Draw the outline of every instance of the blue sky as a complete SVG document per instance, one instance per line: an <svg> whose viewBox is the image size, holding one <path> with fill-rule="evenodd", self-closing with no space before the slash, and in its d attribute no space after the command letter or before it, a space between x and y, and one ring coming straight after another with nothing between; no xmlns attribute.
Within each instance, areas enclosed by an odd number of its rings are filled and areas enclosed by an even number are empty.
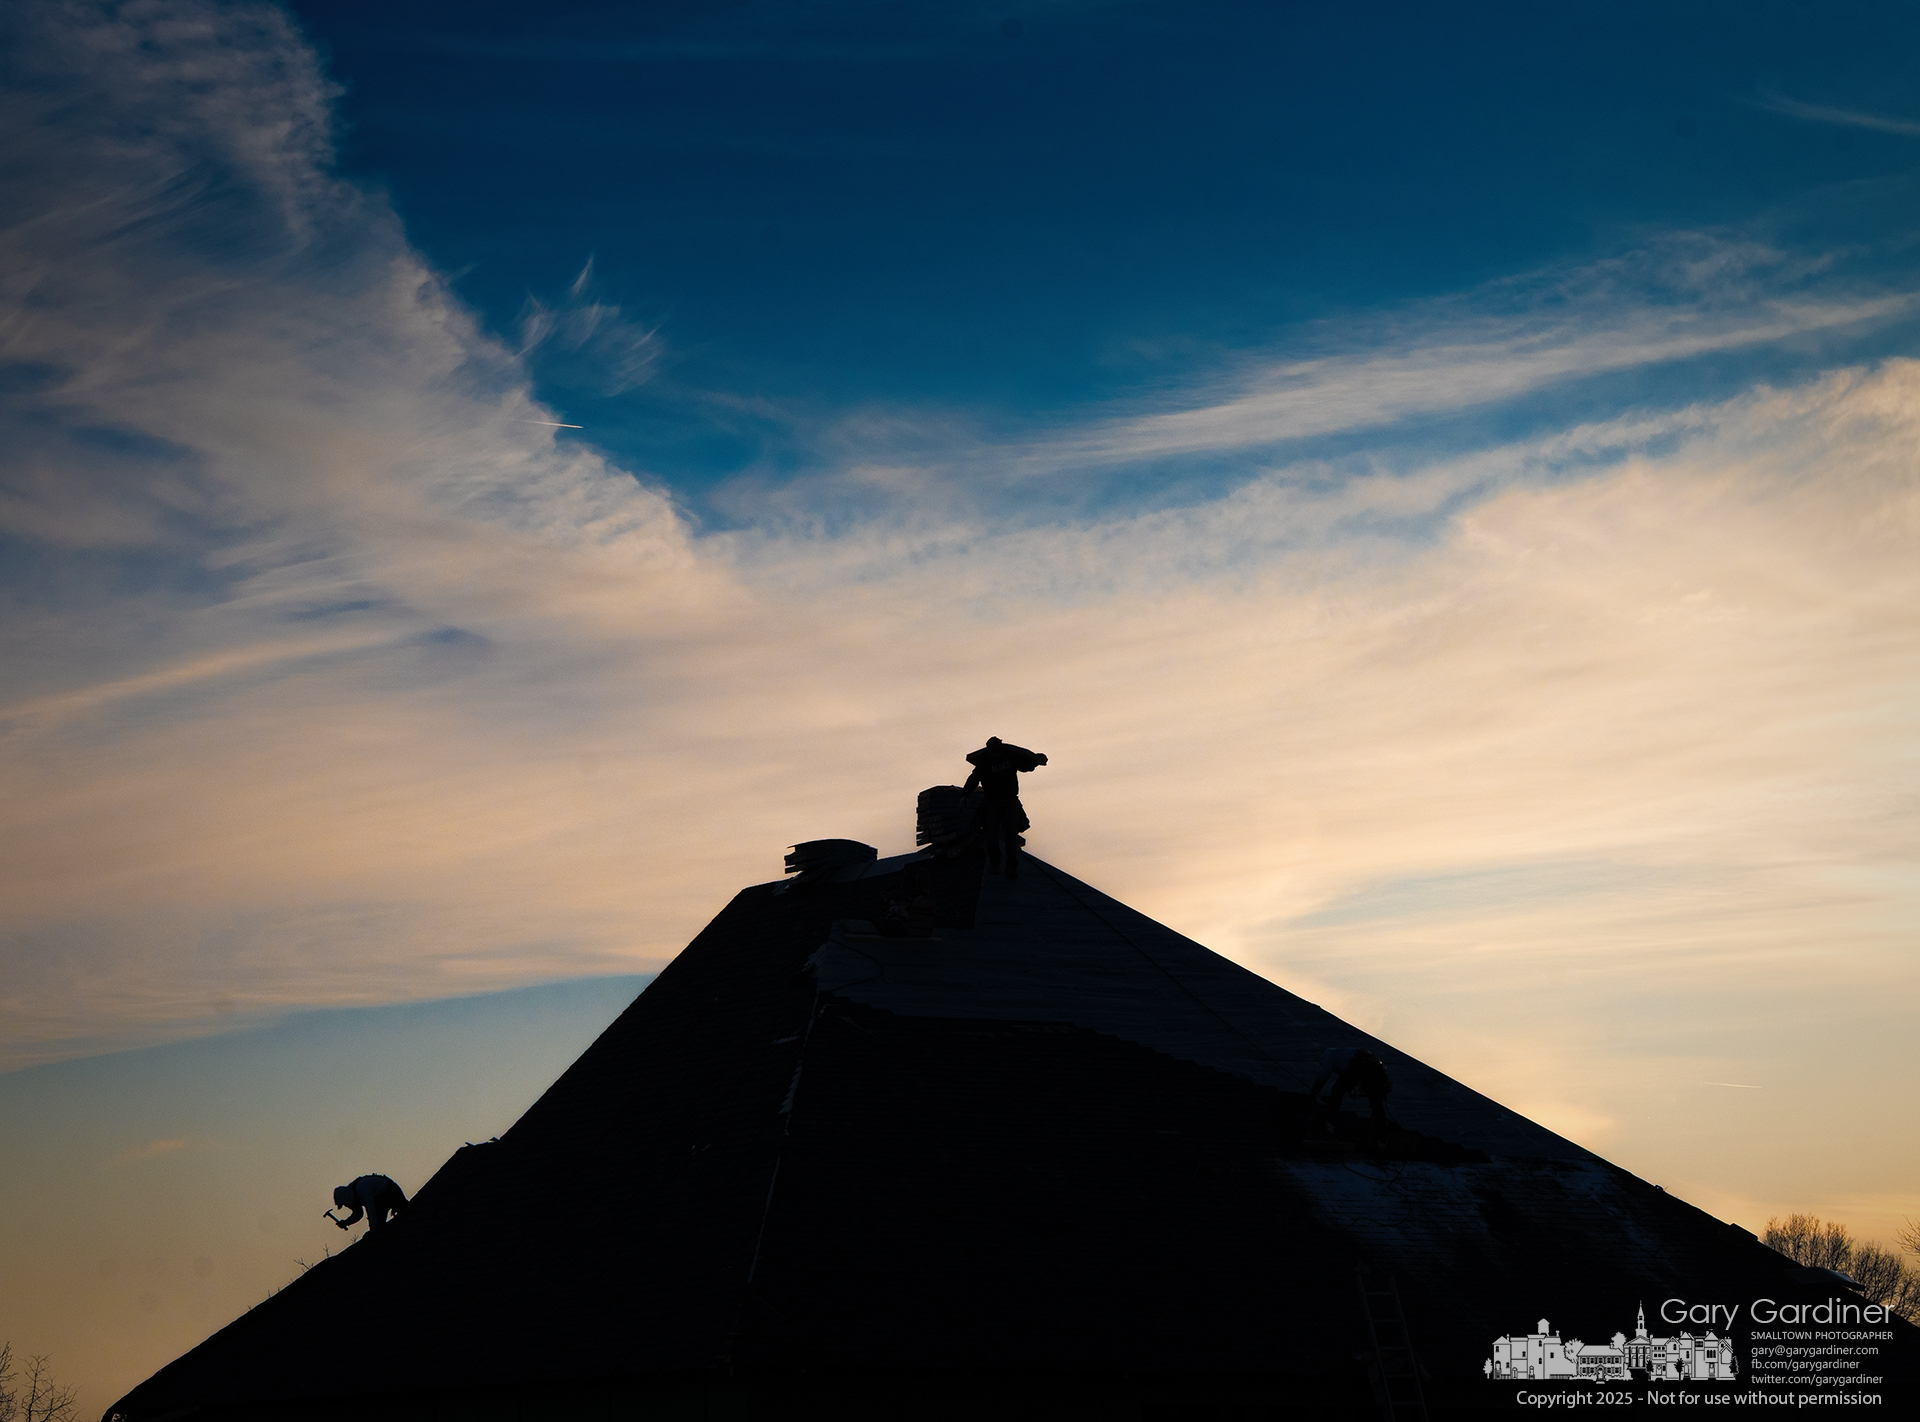
<svg viewBox="0 0 1920 1422"><path fill-rule="evenodd" d="M503 339L522 342L531 300L562 316L530 361L538 391L591 439L724 521L703 495L728 477L815 468L835 457L824 428L876 406L938 446L950 419L1000 435L1074 419L1106 404L1166 400L1245 364L1364 341L1354 321L1544 272L1496 295L1521 310L1552 305L1569 273L1679 231L1818 250L1824 270L1781 272L1784 287L1841 274L1870 285L1912 270L1914 108L1908 65L1920 19L1898 6L1761 3L1691 5L825 4L470 6L298 5L342 81L343 165L392 191L414 241ZM1751 354L1579 387L1484 416L1512 432L1637 394L1671 402L1733 388L1754 374ZM1615 297L1686 300L1684 274L1620 273ZM1131 499L1199 473L1175 465L1125 480ZM1783 375L1821 358L1804 348L1766 353Z"/></svg>
<svg viewBox="0 0 1920 1422"><path fill-rule="evenodd" d="M33 1269L91 1279L101 1263L71 1243L123 1228L133 1170L187 1199L245 1159L261 1213L317 1218L341 1142L307 1086L318 1052L429 1082L520 1020L488 1100L398 1096L379 1140L409 1189L479 1113L504 1117L589 1035L603 998L556 1016L537 994L653 973L742 885L776 878L786 845L825 836L909 849L916 792L963 776L962 751L995 733L1051 755L1028 792L1038 854L1726 1219L1817 1211L1882 1240L1919 1211L1917 1116L1920 882L1910 823L1920 788L1920 288L1915 14L1902 6L1780 3L1557 6L273 5L75 0L0 15L0 116L12 134L0 246L0 1097L48 1169L6 1227L49 1242ZM0 1338L70 1360L90 1407L106 1401L291 1273L260 1230L221 1256L201 1225L150 1220L154 1259L216 1261L113 1294L0 1288ZM359 1037L291 1050L272 1026L357 1015ZM206 1071L268 1083L241 1110Z"/></svg>

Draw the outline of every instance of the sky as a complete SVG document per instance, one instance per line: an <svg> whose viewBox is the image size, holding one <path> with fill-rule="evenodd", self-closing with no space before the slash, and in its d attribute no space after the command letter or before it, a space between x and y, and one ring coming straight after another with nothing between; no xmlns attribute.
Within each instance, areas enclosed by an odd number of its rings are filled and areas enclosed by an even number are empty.
<svg viewBox="0 0 1920 1422"><path fill-rule="evenodd" d="M93 1411L340 1242L318 1214L338 1173L385 1168L412 1189L462 1141L498 1133L740 886L776 878L787 845L830 835L909 850L915 797L991 733L1050 754L1027 788L1034 852L1727 1220L1811 1210L1883 1240L1920 1209L1917 943L1920 689L1920 11L1819 1L1464 6L1176 3L242 4L30 0L0 17L8 150L0 184L0 1120L34 1172L1 1185L0 1338L53 1357Z"/></svg>

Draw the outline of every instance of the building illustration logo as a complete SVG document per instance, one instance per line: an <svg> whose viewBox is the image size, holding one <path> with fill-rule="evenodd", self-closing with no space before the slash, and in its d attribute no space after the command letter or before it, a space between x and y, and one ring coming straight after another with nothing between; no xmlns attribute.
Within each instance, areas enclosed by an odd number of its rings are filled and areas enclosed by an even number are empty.
<svg viewBox="0 0 1920 1422"><path fill-rule="evenodd" d="M1710 1330L1699 1338L1685 1331L1675 1338L1649 1336L1642 1305L1632 1338L1616 1331L1609 1344L1587 1344L1575 1337L1563 1342L1542 1318L1533 1334L1504 1336L1494 1340L1492 1356L1482 1369L1490 1379L1567 1380L1600 1382L1640 1380L1659 1381L1730 1380L1736 1376L1737 1360L1731 1339L1719 1337Z"/></svg>

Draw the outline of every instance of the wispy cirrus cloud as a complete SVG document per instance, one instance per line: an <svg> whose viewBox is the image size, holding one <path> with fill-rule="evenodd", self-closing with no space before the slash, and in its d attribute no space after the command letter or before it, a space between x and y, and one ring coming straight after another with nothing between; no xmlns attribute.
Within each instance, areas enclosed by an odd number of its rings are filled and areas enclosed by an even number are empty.
<svg viewBox="0 0 1920 1422"><path fill-rule="evenodd" d="M543 372L606 395L617 395L638 387L650 378L661 354L659 333L624 316L620 306L595 295L594 262L589 258L563 298L553 303L529 296L521 316L519 356L537 359Z"/></svg>
<svg viewBox="0 0 1920 1422"><path fill-rule="evenodd" d="M1920 362L1851 352L1846 337L1909 312L1910 292L1848 285L1822 254L1705 233L1640 236L1620 255L1295 333L1269 349L1190 360L1132 403L1026 420L988 412L761 410L809 433L825 474L756 488L725 533L702 529L654 479L552 437L529 370L557 357L598 388L647 377L655 339L584 280L508 344L491 339L414 250L394 212L329 168L330 84L280 10L186 2L20 7L6 14L12 223L0 231L0 1070L247 1027L299 1007L403 1002L660 966L743 883L776 878L786 844L828 834L909 849L914 792L961 775L960 751L996 733L1053 755L1028 788L1035 851L1693 1200L1751 1224L1796 1207L1896 1225L1920 1160L1884 1124L1917 1113L1914 803L1920 792ZM1829 354L1701 399L1656 382L1509 428L1466 415L1599 377L1784 346ZM129 1105L74 1175L151 1184L213 1151L191 1101L170 1121ZM1225 474L1174 499L1053 499L1100 470L1213 458ZM360 1115L359 1145L329 1121L318 1153L280 1162L291 1196L390 1161ZM341 1091L320 1054L298 1074L326 1110ZM473 1106L456 1091L412 1138L429 1141ZM77 1228L67 1269L94 1270L107 1247ZM253 1192L223 1146L203 1180ZM229 1213L205 1249L228 1278ZM1834 1062L1877 1087L1835 1096Z"/></svg>
<svg viewBox="0 0 1920 1422"><path fill-rule="evenodd" d="M711 503L742 527L733 542L745 556L760 556L767 538L842 530L856 549L879 527L899 546L928 546L986 522L1092 520L1171 490L1169 502L1209 504L1265 481L1279 468L1322 511L1346 505L1353 526L1369 521L1360 496L1382 499L1373 534L1408 519L1446 465L1453 498L1486 488L1467 473L1499 436L1502 414L1529 400L1558 399L1583 414L1560 432L1542 434L1528 462L1531 477L1546 477L1662 439L1689 403L1687 367L1835 349L1908 321L1920 307L1920 289L1844 277L1829 254L1796 252L1726 233L1684 232L1650 236L1617 257L1526 272L1465 292L1292 331L1284 348L1214 354L1131 401L1015 433L963 412L865 409L808 427L806 411L762 410L761 416L800 430L824 467L776 482L750 474L717 491ZM1631 377L1644 404L1623 415L1592 389L1608 377Z"/></svg>
<svg viewBox="0 0 1920 1422"><path fill-rule="evenodd" d="M1881 1020L1913 995L1910 809L1919 627L1920 364L1886 359L1708 401L1625 407L1544 430L1329 460L1288 455L1301 430L1367 430L1611 371L1883 320L1908 297L1819 285L1820 257L1680 236L1550 283L1539 277L1313 336L1317 351L1186 371L1176 391L1007 440L949 421L933 458L881 422L839 434L836 517L821 517L816 482L728 534L704 533L654 484L543 431L523 359L479 330L380 203L325 168L326 83L277 12L188 5L174 10L46 9L12 52L35 76L7 101L31 162L14 180L23 221L0 234L6 317L5 474L0 755L0 1035L14 1064L223 1028L288 1006L393 1001L658 965L742 882L773 878L786 843L834 833L906 849L916 790L957 776L959 751L992 732L1054 756L1032 788L1037 851L1508 1098L1631 1151L1679 1150L1637 1125L1655 1061L1694 1081L1816 1079L1840 1037L1871 1042L1883 1080L1914 1081L1907 1038ZM1234 452L1235 477L1181 504L1059 511L1019 496L1034 476L1194 450Z"/></svg>
<svg viewBox="0 0 1920 1422"><path fill-rule="evenodd" d="M128 1147L114 1157L111 1164L118 1167L182 1152L190 1148L192 1142L189 1138L179 1137L153 1140Z"/></svg>
<svg viewBox="0 0 1920 1422"><path fill-rule="evenodd" d="M1777 94L1768 94L1756 101L1757 106L1771 112L1808 121L1870 130L1911 137L1920 137L1920 122L1835 106L1810 103Z"/></svg>
<svg viewBox="0 0 1920 1422"><path fill-rule="evenodd" d="M1287 362L1257 368L1184 408L1122 419L1042 445L1031 457L1037 465L1055 468L1118 463L1205 452L1256 449L1319 435L1378 427L1413 416L1456 412L1538 391L1567 381L1773 343L1792 337L1882 320L1913 310L1917 296L1906 292L1851 299L1799 300L1755 293L1733 310L1713 310L1708 289L1680 310L1621 303L1617 291L1580 319L1453 322L1363 353Z"/></svg>

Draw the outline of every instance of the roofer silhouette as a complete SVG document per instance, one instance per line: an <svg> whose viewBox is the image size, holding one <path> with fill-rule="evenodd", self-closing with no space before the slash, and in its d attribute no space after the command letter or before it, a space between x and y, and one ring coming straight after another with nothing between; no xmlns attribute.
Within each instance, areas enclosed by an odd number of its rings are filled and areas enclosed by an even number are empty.
<svg viewBox="0 0 1920 1422"><path fill-rule="evenodd" d="M983 834L989 867L1011 878L1017 877L1018 849L1025 843L1021 833L1031 826L1019 799L1018 775L1048 764L1048 756L990 737L985 746L965 756L973 768L963 788L964 793L982 790L984 798L974 824Z"/></svg>
<svg viewBox="0 0 1920 1422"><path fill-rule="evenodd" d="M1322 1086L1332 1083L1324 1108L1324 1125L1331 1132L1342 1101L1349 1093L1364 1093L1367 1097L1371 1108L1373 1136L1378 1139L1384 1126L1390 1124L1385 1109L1385 1099L1391 1090L1391 1083L1384 1065L1378 1057L1362 1048L1329 1048L1323 1055L1316 1077L1308 1093L1307 1102L1310 1113Z"/></svg>
<svg viewBox="0 0 1920 1422"><path fill-rule="evenodd" d="M373 1231L386 1224L389 1213L396 1213L408 1203L405 1193L393 1180L381 1174L370 1174L359 1177L349 1184L333 1189L334 1208L351 1208L351 1213L344 1219L336 1218L330 1208L325 1215L343 1230L358 1222L364 1215Z"/></svg>

